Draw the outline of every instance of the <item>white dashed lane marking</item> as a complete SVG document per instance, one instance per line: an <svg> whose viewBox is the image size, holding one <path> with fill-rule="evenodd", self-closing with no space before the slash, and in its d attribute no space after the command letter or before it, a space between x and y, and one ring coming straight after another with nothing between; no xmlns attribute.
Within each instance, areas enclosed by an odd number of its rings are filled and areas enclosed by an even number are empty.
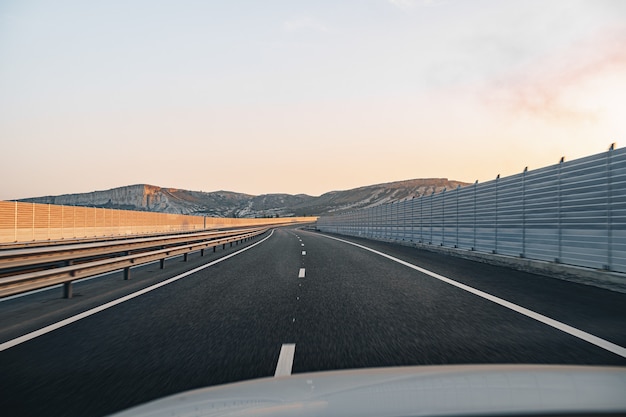
<svg viewBox="0 0 626 417"><path fill-rule="evenodd" d="M295 344L282 344L277 365L274 377L288 376L291 375L293 363L295 352Z"/></svg>

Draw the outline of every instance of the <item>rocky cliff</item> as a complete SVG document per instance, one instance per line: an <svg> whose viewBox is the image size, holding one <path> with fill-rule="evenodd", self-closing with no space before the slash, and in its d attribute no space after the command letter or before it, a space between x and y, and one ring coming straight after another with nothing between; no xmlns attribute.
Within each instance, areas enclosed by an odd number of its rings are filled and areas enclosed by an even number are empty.
<svg viewBox="0 0 626 417"><path fill-rule="evenodd" d="M321 215L369 207L415 197L467 185L461 182L440 178L436 179L417 179L365 186L349 190L328 192L318 197L301 194L296 195L284 194L270 194L257 196L227 191L205 192L159 187L145 184L133 185L106 190L87 193L39 197L20 200L29 202L76 206L89 206L133 210L226 217L266 217L304 215Z"/></svg>

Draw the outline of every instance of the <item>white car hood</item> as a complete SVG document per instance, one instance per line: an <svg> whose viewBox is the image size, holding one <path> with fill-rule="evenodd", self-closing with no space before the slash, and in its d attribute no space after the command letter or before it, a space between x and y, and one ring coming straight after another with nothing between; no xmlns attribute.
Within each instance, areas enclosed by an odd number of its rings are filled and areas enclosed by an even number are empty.
<svg viewBox="0 0 626 417"><path fill-rule="evenodd" d="M114 417L197 417L230 416L422 416L536 414L541 413L626 412L626 367L535 365L439 365L430 366L377 368L297 374L283 377L259 379L189 391L164 398L118 413Z"/></svg>

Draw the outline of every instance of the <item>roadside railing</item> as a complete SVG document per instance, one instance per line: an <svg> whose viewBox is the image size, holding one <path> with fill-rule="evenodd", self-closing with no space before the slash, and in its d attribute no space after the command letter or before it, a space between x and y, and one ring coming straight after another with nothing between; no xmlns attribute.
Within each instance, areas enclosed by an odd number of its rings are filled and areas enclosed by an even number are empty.
<svg viewBox="0 0 626 417"><path fill-rule="evenodd" d="M125 280L130 279L130 268L136 266L160 260L160 269L164 268L166 259L183 255L186 262L190 253L200 251L202 257L206 249L212 248L214 252L220 245L224 250L227 245L239 244L262 234L270 229L266 227L242 229L220 232L212 232L126 240L115 242L102 242L39 248L29 248L0 251L0 297L16 294L60 284L64 284L64 298L72 298L72 281L104 273L123 270Z"/></svg>

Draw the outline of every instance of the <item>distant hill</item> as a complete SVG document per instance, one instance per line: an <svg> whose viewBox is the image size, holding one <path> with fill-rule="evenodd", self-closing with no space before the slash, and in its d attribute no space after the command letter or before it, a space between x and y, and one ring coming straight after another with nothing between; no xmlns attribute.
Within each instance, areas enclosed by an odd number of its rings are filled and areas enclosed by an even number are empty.
<svg viewBox="0 0 626 417"><path fill-rule="evenodd" d="M161 187L143 184L120 187L108 190L76 194L70 194L23 199L19 201L61 205L97 207L222 217L262 217L316 215L335 213L383 204L428 194L467 185L467 183L440 178L438 179L417 179L365 186L349 190L328 192L318 197L301 194L294 195L286 194L269 194L256 196L227 191L203 192Z"/></svg>
<svg viewBox="0 0 626 417"><path fill-rule="evenodd" d="M308 202L305 207L295 206L294 210L300 215L304 209L316 215L340 212L375 206L420 196L427 195L447 189L453 189L467 185L467 183L440 178L441 179L416 179L387 183L365 186L349 190L328 192Z"/></svg>

